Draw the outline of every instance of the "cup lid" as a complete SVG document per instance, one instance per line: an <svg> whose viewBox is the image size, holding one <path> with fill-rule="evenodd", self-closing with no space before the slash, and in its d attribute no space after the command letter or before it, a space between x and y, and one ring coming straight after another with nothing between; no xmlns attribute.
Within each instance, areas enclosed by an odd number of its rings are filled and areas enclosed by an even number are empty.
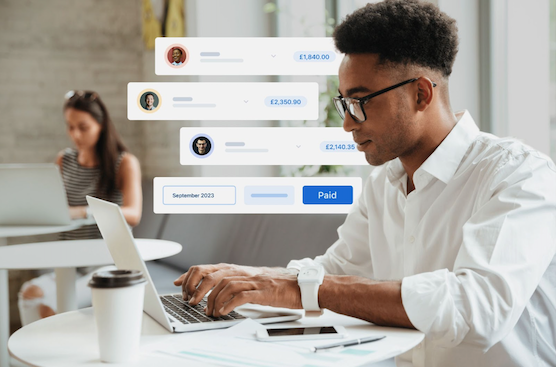
<svg viewBox="0 0 556 367"><path fill-rule="evenodd" d="M146 282L144 277L142 271L136 270L113 270L109 271L104 271L98 272L93 274L92 279L89 281L88 286L94 288L116 288L132 286Z"/></svg>

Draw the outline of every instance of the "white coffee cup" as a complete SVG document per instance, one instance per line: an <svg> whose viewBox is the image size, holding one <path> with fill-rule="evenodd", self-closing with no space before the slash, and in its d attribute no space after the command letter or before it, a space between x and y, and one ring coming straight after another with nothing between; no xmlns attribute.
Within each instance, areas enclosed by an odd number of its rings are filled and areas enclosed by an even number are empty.
<svg viewBox="0 0 556 367"><path fill-rule="evenodd" d="M138 355L142 321L143 303L146 282L141 271L135 270L113 270L94 273L88 285L92 288L92 301L98 334L98 341L101 361L111 363L127 362L135 359Z"/></svg>

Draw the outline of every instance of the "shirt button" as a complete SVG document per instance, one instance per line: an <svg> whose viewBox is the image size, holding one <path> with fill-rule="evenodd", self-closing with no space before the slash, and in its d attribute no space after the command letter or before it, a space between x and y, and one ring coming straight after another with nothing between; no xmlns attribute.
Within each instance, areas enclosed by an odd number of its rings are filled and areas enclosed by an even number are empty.
<svg viewBox="0 0 556 367"><path fill-rule="evenodd" d="M414 236L410 236L409 241L410 243L414 243L415 241L415 237Z"/></svg>

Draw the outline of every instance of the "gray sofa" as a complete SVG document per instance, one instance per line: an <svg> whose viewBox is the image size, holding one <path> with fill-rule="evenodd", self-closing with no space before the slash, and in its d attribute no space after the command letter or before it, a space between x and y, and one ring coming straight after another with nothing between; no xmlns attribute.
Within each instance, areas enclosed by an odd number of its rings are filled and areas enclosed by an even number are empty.
<svg viewBox="0 0 556 367"><path fill-rule="evenodd" d="M258 266L285 266L290 260L316 256L323 253L338 238L336 229L345 219L346 215L332 214L182 214L163 215L154 214L152 208L152 180L143 182L143 216L141 222L133 231L136 238L153 238L170 240L180 243L183 247L182 252L172 257L146 263L159 293L171 293L179 290L171 282L193 265L218 263L222 262Z"/></svg>

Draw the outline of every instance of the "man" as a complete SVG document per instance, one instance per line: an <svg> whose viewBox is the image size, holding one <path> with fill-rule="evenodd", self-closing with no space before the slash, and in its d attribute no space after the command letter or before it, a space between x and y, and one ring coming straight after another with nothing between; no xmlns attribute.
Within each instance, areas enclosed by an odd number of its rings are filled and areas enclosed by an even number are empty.
<svg viewBox="0 0 556 367"><path fill-rule="evenodd" d="M197 149L197 153L200 155L204 155L208 153L207 146L207 140L208 139L201 137L197 139L195 144Z"/></svg>
<svg viewBox="0 0 556 367"><path fill-rule="evenodd" d="M175 66L179 66L183 64L181 60L182 56L182 50L178 48L174 48L172 52L172 58L173 60L172 65Z"/></svg>
<svg viewBox="0 0 556 367"><path fill-rule="evenodd" d="M149 111L151 111L155 109L154 104L154 95L151 93L147 93L145 96L145 105L146 103L145 109Z"/></svg>
<svg viewBox="0 0 556 367"><path fill-rule="evenodd" d="M556 168L551 160L533 149L513 139L504 139L480 132L468 112L453 113L449 104L448 81L458 46L456 22L431 4L412 0L393 1L367 5L348 17L334 32L335 46L345 54L339 72L339 96L334 100L347 130L351 131L358 148L375 168L366 182L362 195L338 231L339 239L320 257L289 262L288 269L246 267L226 264L194 266L174 283L182 286L184 298L194 305L212 288L206 311L209 315L219 316L246 302L283 307L313 309L324 308L382 325L415 328L426 334L425 348L417 351L427 366L553 366L556 360ZM306 271L315 265L324 267L326 274L319 288L319 277L309 278L314 294L308 293ZM300 283L295 277L300 270Z"/></svg>

